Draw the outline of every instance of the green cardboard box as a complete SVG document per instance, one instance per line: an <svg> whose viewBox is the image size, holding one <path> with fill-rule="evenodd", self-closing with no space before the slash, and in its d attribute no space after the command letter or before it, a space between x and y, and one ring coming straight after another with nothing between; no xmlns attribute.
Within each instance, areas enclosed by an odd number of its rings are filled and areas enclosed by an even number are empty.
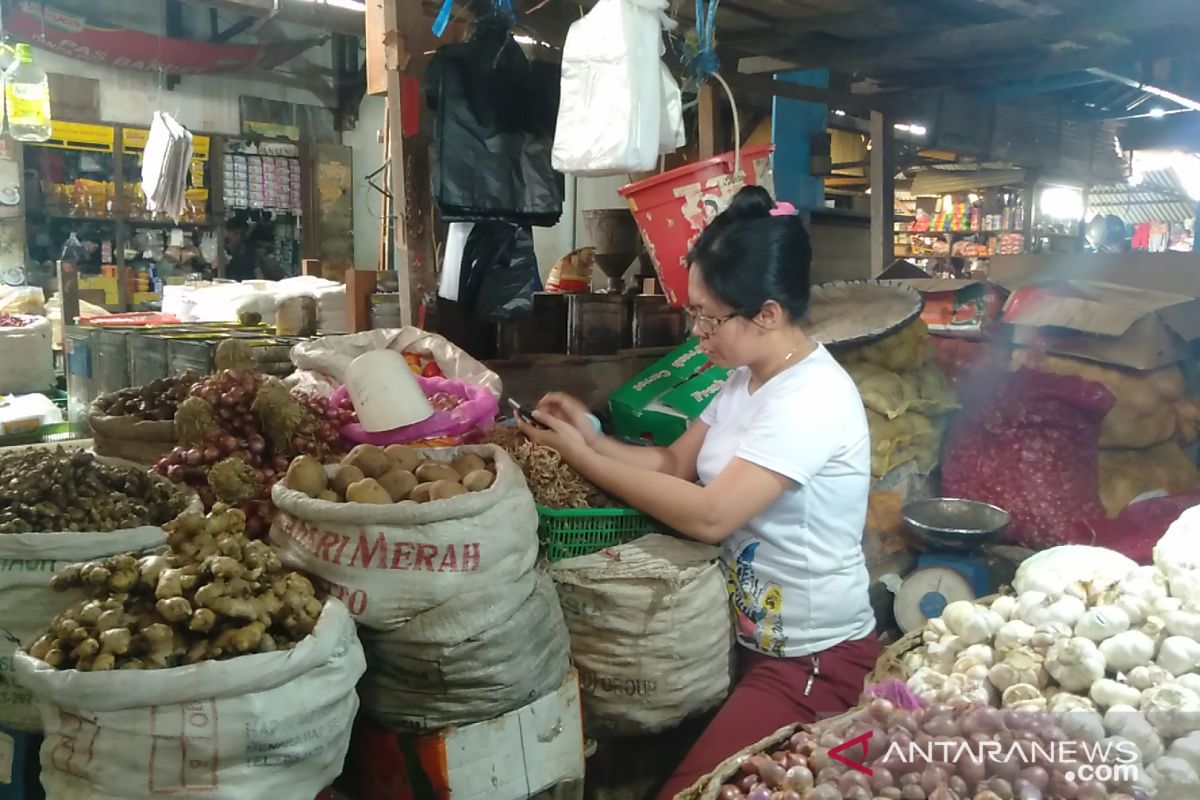
<svg viewBox="0 0 1200 800"><path fill-rule="evenodd" d="M616 390L608 399L615 434L628 439L650 442L659 446L668 446L686 431L688 424L699 416L724 384L730 371L714 366L700 349L698 339L692 338Z"/></svg>

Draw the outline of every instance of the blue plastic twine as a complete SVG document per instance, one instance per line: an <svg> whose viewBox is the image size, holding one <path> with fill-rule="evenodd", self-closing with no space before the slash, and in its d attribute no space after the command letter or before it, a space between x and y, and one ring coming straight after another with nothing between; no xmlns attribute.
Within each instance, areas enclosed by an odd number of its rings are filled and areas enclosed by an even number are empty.
<svg viewBox="0 0 1200 800"><path fill-rule="evenodd" d="M439 38L443 36L452 16L453 0L445 0L432 27L432 32ZM516 15L510 0L492 0L493 13L502 18L511 26L516 20Z"/></svg>
<svg viewBox="0 0 1200 800"><path fill-rule="evenodd" d="M715 45L715 27L718 7L720 0L695 0L695 30L687 34L682 41L680 48L680 58L683 71L688 80L697 87L701 85L712 75L719 71L720 64Z"/></svg>

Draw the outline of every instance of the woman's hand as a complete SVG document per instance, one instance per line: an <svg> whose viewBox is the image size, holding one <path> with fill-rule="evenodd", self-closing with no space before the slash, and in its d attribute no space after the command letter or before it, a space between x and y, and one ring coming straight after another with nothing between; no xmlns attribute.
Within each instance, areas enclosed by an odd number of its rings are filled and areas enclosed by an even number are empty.
<svg viewBox="0 0 1200 800"><path fill-rule="evenodd" d="M593 446L601 437L593 425L588 409L577 399L565 393L549 393L539 403L536 410L542 414L538 421L546 422L544 417L548 416L568 424L576 430L587 446Z"/></svg>
<svg viewBox="0 0 1200 800"><path fill-rule="evenodd" d="M556 450L565 462L573 466L579 463L580 459L590 453L591 449L579 430L569 423L539 409L533 413L535 420L547 427L542 428L528 423L518 417L516 421L519 429L524 435L536 444L546 446Z"/></svg>

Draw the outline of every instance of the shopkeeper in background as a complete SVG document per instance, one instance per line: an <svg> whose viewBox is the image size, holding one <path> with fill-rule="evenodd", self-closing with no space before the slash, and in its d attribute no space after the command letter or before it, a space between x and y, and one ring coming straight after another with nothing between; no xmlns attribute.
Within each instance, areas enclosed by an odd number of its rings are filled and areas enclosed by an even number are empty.
<svg viewBox="0 0 1200 800"><path fill-rule="evenodd" d="M226 278L238 281L261 279L274 281L281 280L286 276L274 256L274 235L271 223L261 221L255 222L243 215L236 215L227 221L225 228L226 266Z"/></svg>
<svg viewBox="0 0 1200 800"><path fill-rule="evenodd" d="M747 186L702 234L689 256L689 312L703 351L718 365L735 369L714 401L680 439L666 449L625 445L596 433L582 404L569 396L553 393L542 400L534 416L549 429L521 424L527 437L558 450L566 462L603 490L695 540L722 546L739 647L740 677L729 698L661 792L660 798L672 798L733 754L786 725L842 712L856 705L879 650L861 541L870 485L869 438L865 412L855 384L824 347L811 340L800 326L809 304L811 248L806 228L791 208L776 206L764 189Z"/></svg>

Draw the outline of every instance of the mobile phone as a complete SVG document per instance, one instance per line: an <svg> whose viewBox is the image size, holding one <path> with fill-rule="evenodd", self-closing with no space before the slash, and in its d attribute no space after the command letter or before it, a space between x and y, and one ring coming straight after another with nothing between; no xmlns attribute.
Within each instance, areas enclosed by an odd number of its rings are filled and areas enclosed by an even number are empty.
<svg viewBox="0 0 1200 800"><path fill-rule="evenodd" d="M513 411L515 416L521 421L541 429L547 429L547 427L533 418L531 414L515 399L509 398L508 402Z"/></svg>

